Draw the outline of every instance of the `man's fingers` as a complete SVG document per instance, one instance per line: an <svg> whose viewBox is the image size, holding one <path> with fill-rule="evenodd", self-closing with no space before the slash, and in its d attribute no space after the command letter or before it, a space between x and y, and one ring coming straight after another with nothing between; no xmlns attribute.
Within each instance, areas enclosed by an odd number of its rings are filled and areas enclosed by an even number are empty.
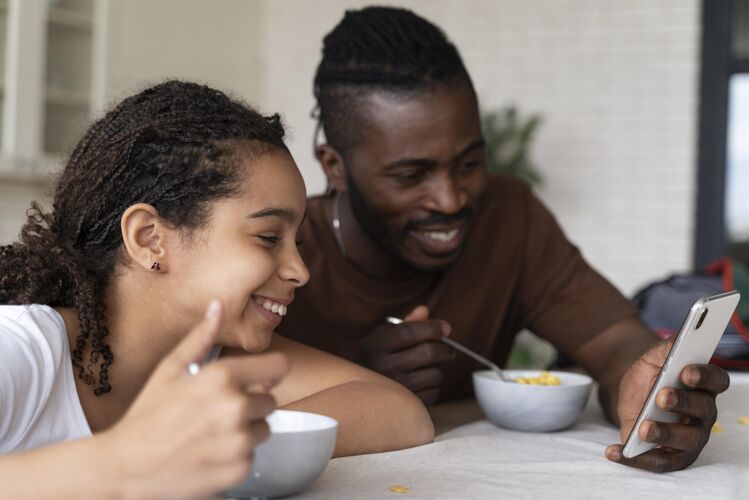
<svg viewBox="0 0 749 500"><path fill-rule="evenodd" d="M716 394L721 393L728 389L730 382L730 378L727 372L718 366L705 364L687 365L682 371L680 375L681 381L688 387L700 389Z"/></svg>
<svg viewBox="0 0 749 500"><path fill-rule="evenodd" d="M380 325L367 340L368 346L368 350L375 352L393 352L403 350L425 342L436 341L449 334L450 330L450 326L447 322L439 320L428 320L430 321L407 322L397 325Z"/></svg>
<svg viewBox="0 0 749 500"><path fill-rule="evenodd" d="M660 391L656 398L656 403L661 409L681 414L698 419L710 425L717 419L717 409L715 399L715 395L704 391L694 390L686 390L671 388L665 388Z"/></svg>
<svg viewBox="0 0 749 500"><path fill-rule="evenodd" d="M169 367L173 372L186 373L187 367L192 363L202 364L210 349L214 344L219 334L223 320L223 314L221 302L214 299L209 305L203 318L172 351L164 360L164 365Z"/></svg>
<svg viewBox="0 0 749 500"><path fill-rule="evenodd" d="M442 342L423 342L413 347L387 355L381 357L373 362L372 368L381 373L407 372L411 372L421 368L437 365L448 361L454 357L454 350Z"/></svg>
<svg viewBox="0 0 749 500"><path fill-rule="evenodd" d="M420 305L416 307L404 317L404 321L423 321L429 319L429 309L424 305Z"/></svg>
<svg viewBox="0 0 749 500"><path fill-rule="evenodd" d="M664 423L652 421L646 421L639 427L639 437L645 441L678 450L698 453L702 449L709 439L709 431L707 427L700 425L691 425L676 423Z"/></svg>
<svg viewBox="0 0 749 500"><path fill-rule="evenodd" d="M625 458L622 453L623 446L619 444L615 444L606 448L605 455L607 459L627 466L655 472L665 472L683 469L692 463L696 458L697 454L689 454L670 449L658 448L650 450L642 454L632 458Z"/></svg>
<svg viewBox="0 0 749 500"><path fill-rule="evenodd" d="M422 402L425 405L430 405L435 403L439 400L440 392L438 388L433 388L435 389L430 389L422 391L417 392L416 395Z"/></svg>
<svg viewBox="0 0 749 500"><path fill-rule="evenodd" d="M428 389L439 387L442 382L444 377L442 372L443 371L436 367L431 367L422 369L407 373L399 377L395 377L395 380L402 384L414 393Z"/></svg>
<svg viewBox="0 0 749 500"><path fill-rule="evenodd" d="M387 348L387 352L393 352L409 348L426 342L439 340L450 333L450 327L447 322L440 320L428 320L430 321L408 322L392 326L395 330L395 334L388 336L383 346Z"/></svg>
<svg viewBox="0 0 749 500"><path fill-rule="evenodd" d="M286 374L288 370L288 363L284 355L277 353L269 354L234 356L222 359L205 367L198 376L208 380L218 386L228 384L235 385L244 389L260 383L267 389L278 384Z"/></svg>

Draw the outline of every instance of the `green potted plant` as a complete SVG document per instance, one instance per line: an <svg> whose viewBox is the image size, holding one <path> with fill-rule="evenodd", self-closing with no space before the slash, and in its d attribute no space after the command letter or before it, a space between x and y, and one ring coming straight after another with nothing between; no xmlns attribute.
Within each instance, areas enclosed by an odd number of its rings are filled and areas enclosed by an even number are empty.
<svg viewBox="0 0 749 500"><path fill-rule="evenodd" d="M498 110L482 113L482 127L486 144L486 151L489 171L501 171L521 178L533 185L539 185L542 181L542 177L530 157L530 150L538 129L542 122L540 115L536 114L525 117L521 117L515 107L510 106Z"/></svg>

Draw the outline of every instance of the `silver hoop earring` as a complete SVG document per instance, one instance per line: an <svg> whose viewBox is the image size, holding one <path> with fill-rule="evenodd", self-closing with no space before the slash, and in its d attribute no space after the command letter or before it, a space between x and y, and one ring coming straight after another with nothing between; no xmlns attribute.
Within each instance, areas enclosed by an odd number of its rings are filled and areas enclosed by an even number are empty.
<svg viewBox="0 0 749 500"><path fill-rule="evenodd" d="M340 201L343 193L335 192L335 196L333 201L332 220L336 242L340 252L344 257L348 258L346 248L343 239L340 216Z"/></svg>

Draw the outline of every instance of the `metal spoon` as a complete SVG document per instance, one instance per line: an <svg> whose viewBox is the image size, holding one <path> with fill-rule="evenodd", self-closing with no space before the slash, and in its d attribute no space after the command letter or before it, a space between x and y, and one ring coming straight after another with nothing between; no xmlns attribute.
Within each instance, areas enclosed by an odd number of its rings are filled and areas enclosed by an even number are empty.
<svg viewBox="0 0 749 500"><path fill-rule="evenodd" d="M506 382L512 382L514 381L505 376L501 368L493 362L449 338L443 337L441 341L479 362L492 369L496 375L500 377L500 379ZM391 316L387 316L386 321L392 324L400 324L404 322L402 319Z"/></svg>
<svg viewBox="0 0 749 500"><path fill-rule="evenodd" d="M222 350L221 346L213 345L205 357L202 363L194 362L187 366L187 371L189 375L194 376L198 374L203 366L216 360L220 355Z"/></svg>

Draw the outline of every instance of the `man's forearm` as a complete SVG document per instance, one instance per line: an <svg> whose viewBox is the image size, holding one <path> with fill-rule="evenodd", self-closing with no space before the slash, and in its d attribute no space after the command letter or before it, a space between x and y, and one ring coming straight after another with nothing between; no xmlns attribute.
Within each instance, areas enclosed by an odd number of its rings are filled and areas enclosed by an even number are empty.
<svg viewBox="0 0 749 500"><path fill-rule="evenodd" d="M616 425L620 425L618 411L619 390L621 381L624 375L629 368L647 348L643 349L638 349L631 353L624 355L617 356L616 360L612 360L612 364L598 379L598 398L602 409L607 419Z"/></svg>
<svg viewBox="0 0 749 500"><path fill-rule="evenodd" d="M581 347L574 355L575 360L588 370L597 381L599 385L599 401L606 417L615 424L619 425L617 410L619 394L619 386L624 375L640 356L659 341L656 335L644 325L638 318L628 318L613 325Z"/></svg>

